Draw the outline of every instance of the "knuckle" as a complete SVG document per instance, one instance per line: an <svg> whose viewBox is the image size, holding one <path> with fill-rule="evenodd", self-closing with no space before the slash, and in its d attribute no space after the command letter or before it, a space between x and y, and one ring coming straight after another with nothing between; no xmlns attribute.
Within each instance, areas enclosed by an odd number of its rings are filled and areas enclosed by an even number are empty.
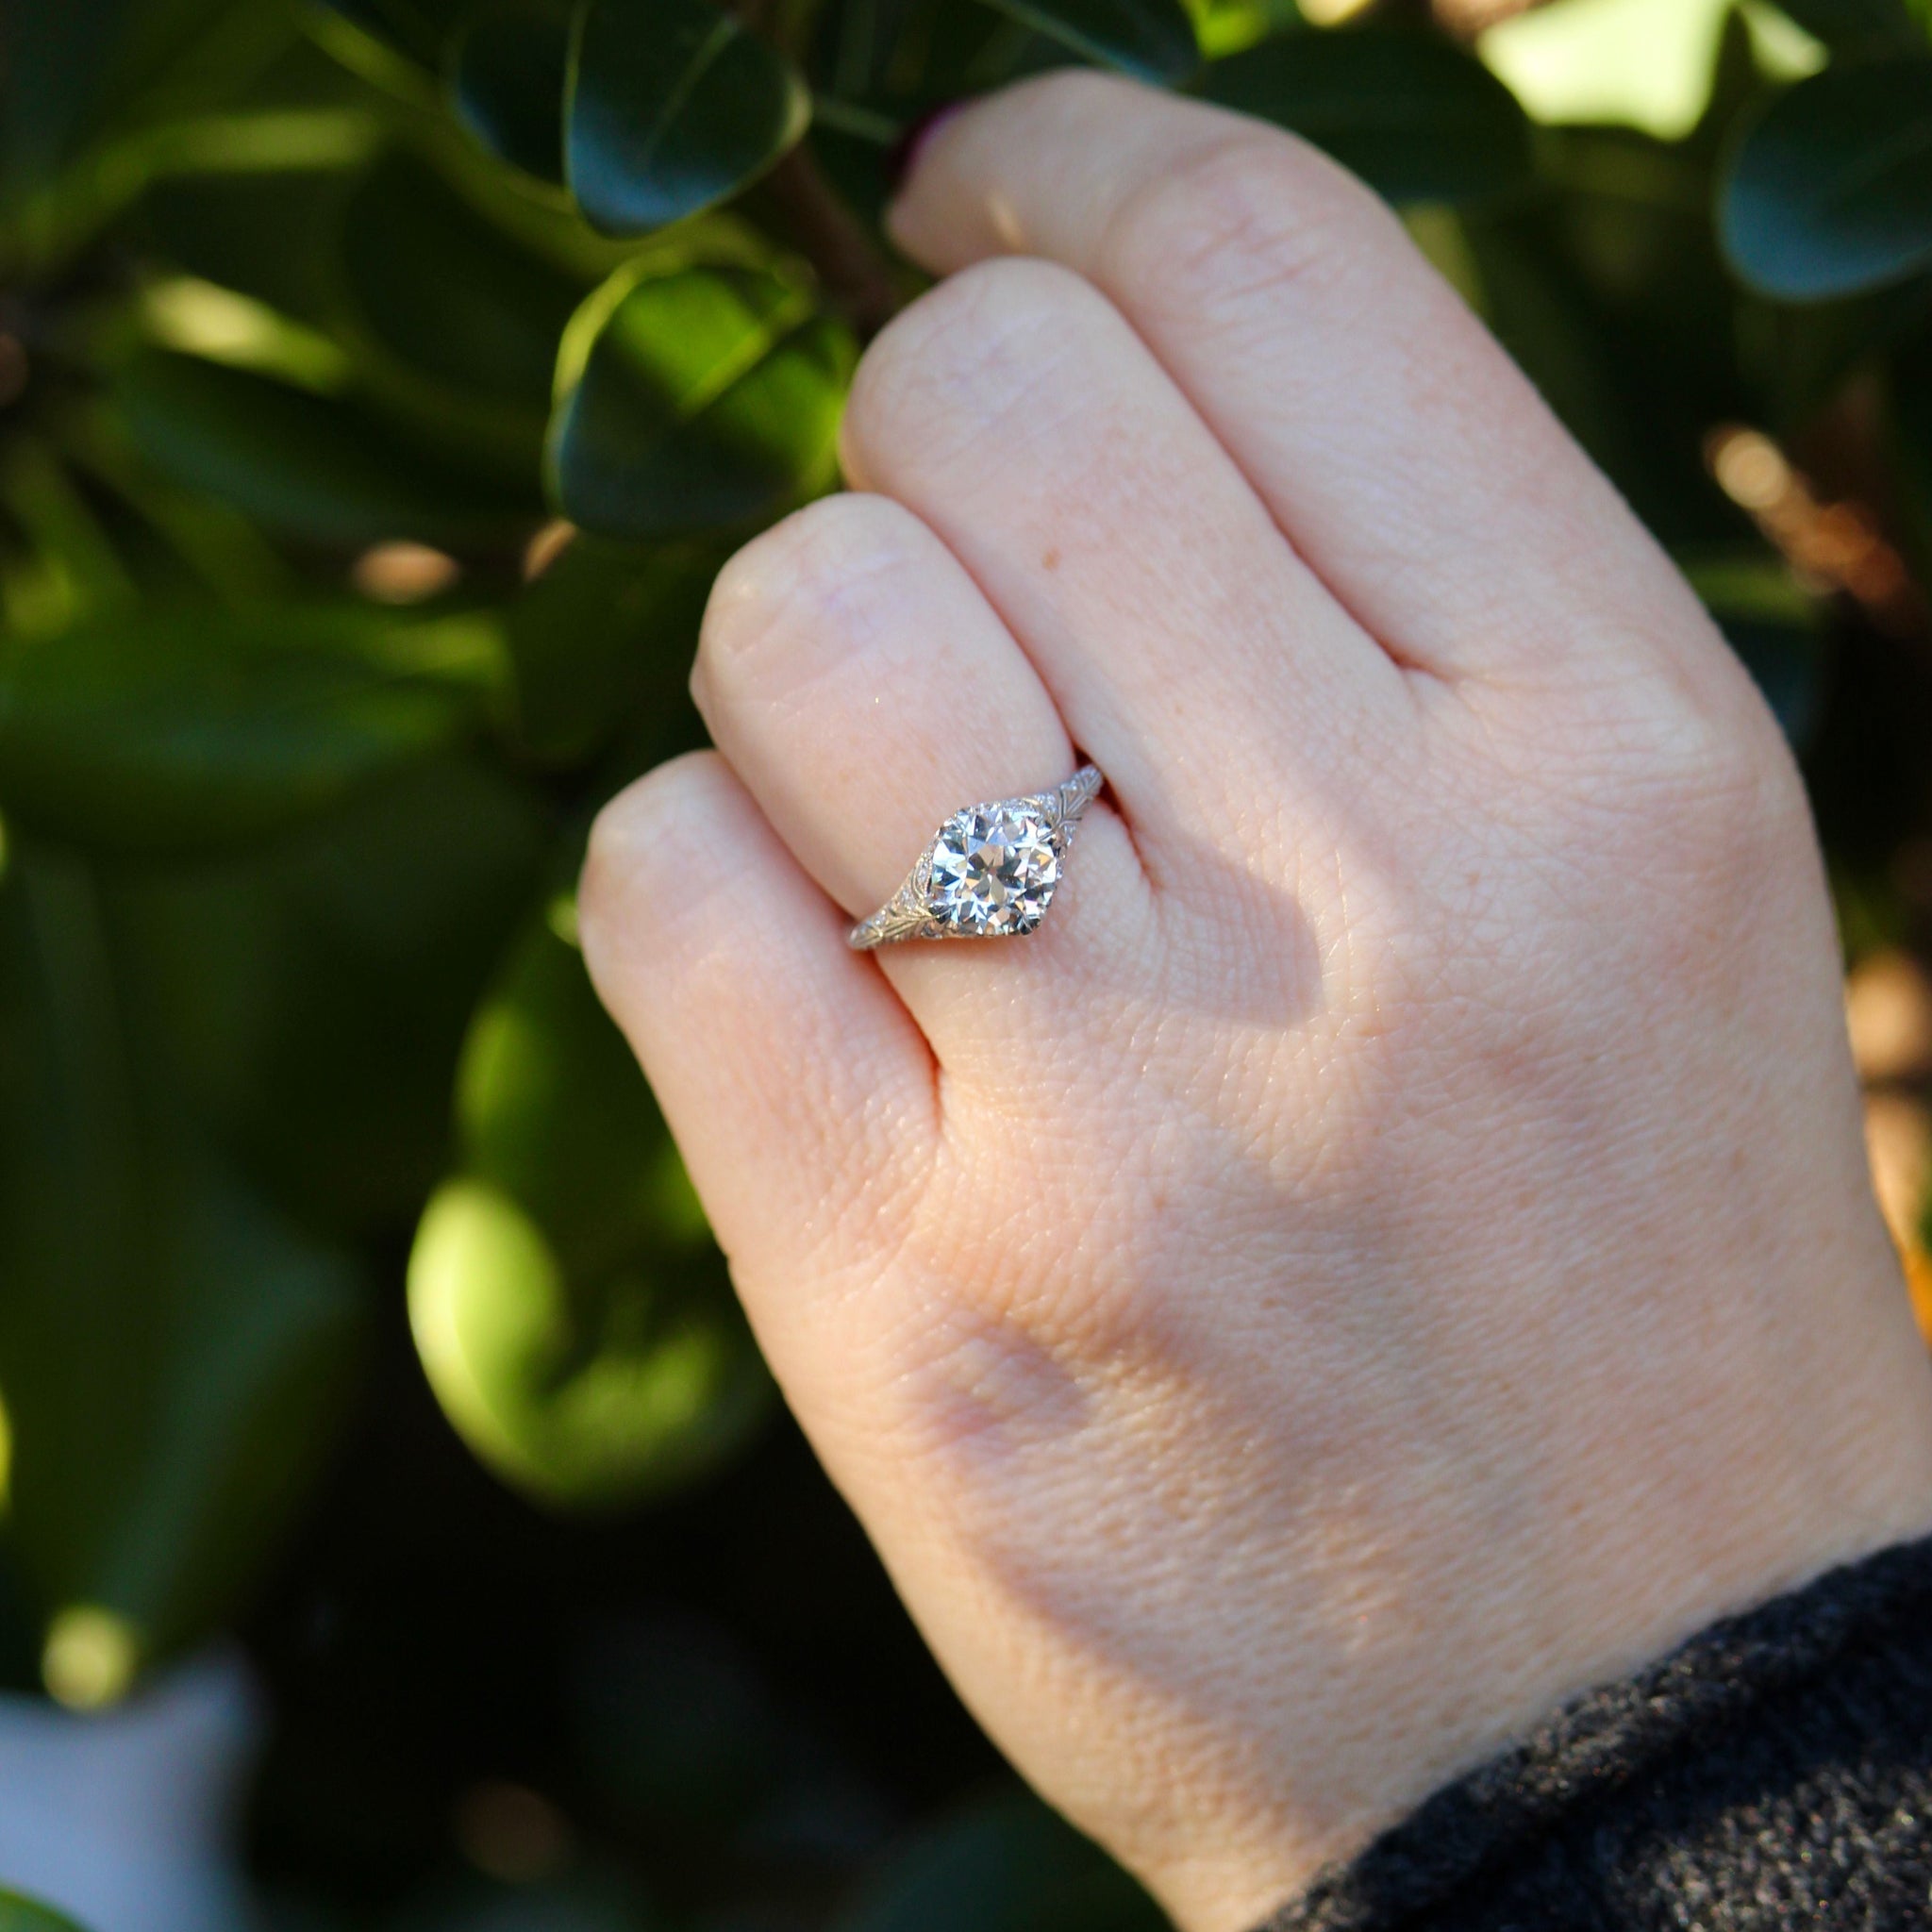
<svg viewBox="0 0 1932 1932"><path fill-rule="evenodd" d="M1107 301L1075 273L1057 264L1026 258L1001 258L978 263L945 280L896 318L871 346L857 372L843 424L850 466L865 471L865 457L916 448L923 461L945 460L990 421L1003 420L1044 397L1058 372L1076 359L1108 317Z"/></svg>
<svg viewBox="0 0 1932 1932"><path fill-rule="evenodd" d="M887 498L861 492L826 497L793 513L743 546L724 564L712 588L701 628L693 688L758 675L786 641L852 618L859 602L874 597L873 581L913 561L924 531L911 512Z"/></svg>
<svg viewBox="0 0 1932 1932"><path fill-rule="evenodd" d="M1549 749L1557 761L1539 795L1564 830L1553 853L1624 908L1634 894L1647 920L1711 941L1698 957L1728 960L1734 934L1755 924L1770 908L1787 908L1790 889L1808 890L1812 845L1808 805L1795 762L1769 712L1749 690L1717 702L1667 677L1644 675L1595 689L1591 718L1555 728Z"/></svg>
<svg viewBox="0 0 1932 1932"><path fill-rule="evenodd" d="M1065 118L1069 125L1087 126L1144 108L1149 92L1145 84L1093 67L1070 65L1014 84L1008 92L1008 98L1042 110L1044 117Z"/></svg>
<svg viewBox="0 0 1932 1932"><path fill-rule="evenodd" d="M631 783L598 810L591 829L577 888L579 920L588 948L592 929L606 926L617 905L649 887L649 877L676 859L675 848L696 811L732 783L716 753L695 752L672 759Z"/></svg>
<svg viewBox="0 0 1932 1932"><path fill-rule="evenodd" d="M1374 194L1307 143L1276 130L1244 128L1202 148L1123 200L1102 239L1098 257L1102 281L1132 290L1136 299L1198 315L1230 305L1247 310L1257 301L1294 290L1332 296L1344 290L1370 251L1406 242L1392 214Z"/></svg>

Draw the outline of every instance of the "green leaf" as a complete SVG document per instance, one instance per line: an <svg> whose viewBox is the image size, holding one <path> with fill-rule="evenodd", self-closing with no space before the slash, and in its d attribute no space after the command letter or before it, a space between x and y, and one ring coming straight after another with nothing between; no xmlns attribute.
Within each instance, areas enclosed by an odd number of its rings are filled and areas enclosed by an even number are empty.
<svg viewBox="0 0 1932 1932"><path fill-rule="evenodd" d="M1734 0L1586 0L1586 4L1516 9L1479 35L1480 57L1537 122L1567 125L1613 124L1634 127L1668 142L1690 135L1709 108L1724 26L1734 8Z"/></svg>
<svg viewBox="0 0 1932 1932"><path fill-rule="evenodd" d="M364 32L378 39L421 66L434 70L441 65L444 50L464 21L474 0L322 0L322 4Z"/></svg>
<svg viewBox="0 0 1932 1932"><path fill-rule="evenodd" d="M520 740L527 751L546 763L578 763L641 714L647 714L673 732L696 719L689 700L688 678L705 600L723 556L721 545L700 542L660 546L642 552L580 539L509 608L506 630L515 679ZM666 742L663 753L685 748Z"/></svg>
<svg viewBox="0 0 1932 1932"><path fill-rule="evenodd" d="M74 1920L49 1907L12 1891L0 1891L0 1932L83 1932Z"/></svg>
<svg viewBox="0 0 1932 1932"><path fill-rule="evenodd" d="M1445 41L1417 33L1360 29L1283 36L1207 68L1200 90L1208 99L1291 129L1316 143L1390 199L1466 202L1505 192L1527 180L1530 161L1528 125L1509 92L1476 61Z"/></svg>
<svg viewBox="0 0 1932 1932"><path fill-rule="evenodd" d="M1882 42L1923 43L1924 30L1901 0L1776 0L1779 10L1826 46L1840 50Z"/></svg>
<svg viewBox="0 0 1932 1932"><path fill-rule="evenodd" d="M568 82L571 8L563 0L501 0L481 9L465 26L452 46L447 67L447 90L458 119L484 148L528 175L561 187L564 181L564 102Z"/></svg>
<svg viewBox="0 0 1932 1932"><path fill-rule="evenodd" d="M1191 17L1177 0L987 0L998 11L1043 36L1082 61L1108 67L1157 84L1183 81L1198 68L1201 58Z"/></svg>
<svg viewBox="0 0 1932 1932"><path fill-rule="evenodd" d="M500 672L499 639L485 622L468 617L408 621L362 606L249 613L148 614L17 645L0 659L0 804L22 822L66 841L116 852L179 853L237 844L280 833L334 809L358 790L448 743L476 720Z"/></svg>
<svg viewBox="0 0 1932 1932"><path fill-rule="evenodd" d="M132 225L146 252L199 279L251 297L272 310L313 326L330 320L332 255L322 240L341 232L342 205L357 176L376 153L378 130L360 115L338 115L338 150L254 167L186 171L164 175L146 187Z"/></svg>
<svg viewBox="0 0 1932 1932"><path fill-rule="evenodd" d="M234 11L234 0L58 0L58 4L16 6L7 10L7 58L0 72L0 152L11 187L36 184L75 155L115 108L125 110L130 99L225 12Z"/></svg>
<svg viewBox="0 0 1932 1932"><path fill-rule="evenodd" d="M1775 99L1747 134L1720 190L1720 221L1725 252L1743 280L1765 293L1791 301L1818 300L1886 286L1932 268L1932 54L1889 55L1842 60Z"/></svg>
<svg viewBox="0 0 1932 1932"><path fill-rule="evenodd" d="M373 167L349 197L342 218L342 252L347 292L356 318L389 355L427 379L541 416L547 409L559 338L585 292L585 285L518 244L480 213L426 163L406 152L392 152Z"/></svg>
<svg viewBox="0 0 1932 1932"><path fill-rule="evenodd" d="M852 1907L836 1921L836 1932L1165 1932L1168 1922L1143 1890L1089 1840L1029 1794L1015 1793L983 1801L927 1831L893 1855Z"/></svg>
<svg viewBox="0 0 1932 1932"><path fill-rule="evenodd" d="M548 456L553 492L561 513L592 532L638 539L670 537L764 519L828 485L834 475L837 422L857 352L846 330L817 308L808 291L773 273L741 267L700 267L669 272L648 265L621 272L590 298L567 330L558 364L558 397L551 423Z"/></svg>
<svg viewBox="0 0 1932 1932"><path fill-rule="evenodd" d="M126 1689L135 1666L208 1634L252 1587L331 1435L365 1294L358 1272L341 1256L294 1229L209 1153L156 1074L142 1020L140 990L103 879L87 865L17 841L0 900L0 1390L11 1433L8 1539L50 1615L48 1678L70 1703L105 1703Z"/></svg>
<svg viewBox="0 0 1932 1932"><path fill-rule="evenodd" d="M577 28L566 120L565 152L569 187L591 225L611 235L642 235L724 201L762 174L801 138L810 114L806 84L783 58L707 0L589 0Z"/></svg>
<svg viewBox="0 0 1932 1932"><path fill-rule="evenodd" d="M145 966L149 1035L186 1099L224 1150L304 1223L360 1238L408 1227L449 1162L449 1098L461 1039L505 949L523 924L541 867L545 824L530 793L475 756L435 758L351 800L323 823L292 838L196 864L142 868L122 880L119 906Z"/></svg>
<svg viewBox="0 0 1932 1932"><path fill-rule="evenodd" d="M428 1378L450 1420L481 1458L510 1483L559 1507L618 1507L661 1492L711 1469L741 1444L766 1408L767 1380L660 1118L625 1042L598 1003L564 921L567 905L528 930L474 1023L458 1074L457 1112L462 1174L433 1199L419 1229L409 1269L410 1322Z"/></svg>
<svg viewBox="0 0 1932 1932"><path fill-rule="evenodd" d="M275 531L315 543L350 549L398 537L458 549L519 541L541 512L540 504L474 466L462 467L408 441L357 396L322 394L258 373L172 352L149 350L136 354L115 374L108 401L139 449L171 478L241 507Z"/></svg>

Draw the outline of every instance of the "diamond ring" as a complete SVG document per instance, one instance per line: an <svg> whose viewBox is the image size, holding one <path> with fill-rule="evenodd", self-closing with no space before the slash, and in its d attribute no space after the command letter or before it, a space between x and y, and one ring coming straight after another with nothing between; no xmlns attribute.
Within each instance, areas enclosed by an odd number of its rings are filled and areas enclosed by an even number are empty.
<svg viewBox="0 0 1932 1932"><path fill-rule="evenodd" d="M1013 937L1031 932L1040 924L1060 883L1067 852L1078 823L1106 783L1099 770L1089 763L1055 791L965 807L945 820L901 887L881 909L851 929L847 943L858 951L902 941Z"/></svg>

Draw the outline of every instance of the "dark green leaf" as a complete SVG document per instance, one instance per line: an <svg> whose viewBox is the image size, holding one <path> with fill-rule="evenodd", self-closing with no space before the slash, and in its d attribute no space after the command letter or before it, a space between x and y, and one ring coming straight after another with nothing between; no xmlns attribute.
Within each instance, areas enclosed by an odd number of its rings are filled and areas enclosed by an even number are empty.
<svg viewBox="0 0 1932 1932"><path fill-rule="evenodd" d="M501 0L478 12L454 42L449 61L448 89L457 116L474 138L498 158L534 176L560 186L564 181L564 103L568 75L571 8L563 0Z"/></svg>
<svg viewBox="0 0 1932 1932"><path fill-rule="evenodd" d="M776 52L708 0L590 0L578 28L566 121L565 149L569 187L588 220L600 230L616 235L644 234L709 208L738 192L776 161L804 134L810 102L803 81Z"/></svg>
<svg viewBox="0 0 1932 1932"><path fill-rule="evenodd" d="M289 1225L207 1152L155 1077L109 895L88 866L23 845L11 852L0 910L0 1231L8 1292L0 1301L0 1385L12 1432L9 1538L52 1617L48 1669L73 1702L101 1702L125 1689L131 1667L200 1636L234 1608L260 1570L328 1439L363 1297L358 1270Z"/></svg>
<svg viewBox="0 0 1932 1932"><path fill-rule="evenodd" d="M1923 31L1902 0L1776 0L1781 12L1830 48L1842 49L1877 43L1923 42Z"/></svg>
<svg viewBox="0 0 1932 1932"><path fill-rule="evenodd" d="M15 5L6 11L6 61L0 69L0 151L11 187L29 186L49 175L97 132L108 111L126 103L192 42L234 7L234 0L49 0L49 4Z"/></svg>
<svg viewBox="0 0 1932 1932"><path fill-rule="evenodd" d="M355 548L399 536L458 548L515 541L529 529L541 506L508 484L417 446L353 395L323 395L258 373L168 352L147 351L134 357L116 374L109 398L142 454L174 479L235 504L278 531L316 543Z"/></svg>
<svg viewBox="0 0 1932 1932"><path fill-rule="evenodd" d="M1922 583L1932 578L1932 329L1921 327L1898 345L1890 356L1888 373L1892 413L1889 438L1899 485L1907 552Z"/></svg>
<svg viewBox="0 0 1932 1932"><path fill-rule="evenodd" d="M0 1932L83 1932L75 1921L46 1906L11 1891L0 1891Z"/></svg>
<svg viewBox="0 0 1932 1932"><path fill-rule="evenodd" d="M323 4L363 31L382 41L420 65L434 70L440 67L446 47L462 24L475 0L321 0Z"/></svg>
<svg viewBox="0 0 1932 1932"><path fill-rule="evenodd" d="M643 711L667 724L693 719L686 688L706 595L722 557L718 545L688 543L639 551L580 540L510 608L506 628L515 680L520 738L527 750L546 762L580 762Z"/></svg>
<svg viewBox="0 0 1932 1932"><path fill-rule="evenodd" d="M1177 0L987 0L997 10L1043 36L1081 60L1112 68L1157 84L1187 79L1199 65L1199 51L1191 18Z"/></svg>
<svg viewBox="0 0 1932 1932"><path fill-rule="evenodd" d="M856 352L847 332L817 308L808 291L773 274L752 269L708 267L671 272L626 270L592 295L566 332L548 450L553 491L562 513L591 531L632 538L670 537L768 517L832 480L838 418Z"/></svg>
<svg viewBox="0 0 1932 1932"><path fill-rule="evenodd" d="M585 292L583 284L514 242L418 158L398 151L378 161L351 194L342 216L342 253L348 292L358 318L385 350L425 378L541 415L547 409L559 337Z"/></svg>
<svg viewBox="0 0 1932 1932"><path fill-rule="evenodd" d="M1720 217L1725 251L1743 280L1769 294L1796 302L1840 296L1890 284L1932 267L1932 54L1889 55L1842 61L1795 86L1772 103L1745 138L1721 188Z"/></svg>
<svg viewBox="0 0 1932 1932"><path fill-rule="evenodd" d="M449 1160L449 1098L459 1045L477 1001L526 912L541 862L544 827L530 795L475 756L439 758L375 787L301 836L198 865L142 869L121 884L123 915L138 938L148 988L144 1023L177 1084L228 1155L307 1223L358 1236L409 1226Z"/></svg>
<svg viewBox="0 0 1932 1932"><path fill-rule="evenodd" d="M1474 59L1446 41L1417 33L1362 29L1286 35L1208 67L1200 91L1212 101L1289 128L1316 143L1391 200L1464 202L1505 192L1527 180L1530 166L1529 127L1511 93Z"/></svg>
<svg viewBox="0 0 1932 1932"><path fill-rule="evenodd" d="M411 1324L429 1380L451 1421L478 1455L508 1480L556 1505L594 1507L627 1505L707 1472L741 1445L765 1409L769 1386L668 1136L627 1046L597 1001L567 928L565 901L514 950L495 991L480 1008L465 1048L457 1090L459 1150L466 1173L435 1197L420 1227L408 1274Z"/></svg>
<svg viewBox="0 0 1932 1932"><path fill-rule="evenodd" d="M837 1932L1164 1932L1168 1922L1139 1886L1091 1843L1029 1794L1016 1793L976 1805L929 1831L893 1856L854 1907L837 1922Z"/></svg>
<svg viewBox="0 0 1932 1932"><path fill-rule="evenodd" d="M148 251L164 264L258 301L274 310L313 326L329 320L331 252L320 242L340 230L343 202L368 155L349 153L319 164L171 175L151 183L140 205L135 229Z"/></svg>
<svg viewBox="0 0 1932 1932"><path fill-rule="evenodd" d="M245 613L205 612L142 616L17 645L0 660L0 800L8 813L60 839L117 852L184 852L240 843L278 833L334 809L359 789L447 743L477 718L500 672L499 639L484 619L404 620L364 606Z"/></svg>

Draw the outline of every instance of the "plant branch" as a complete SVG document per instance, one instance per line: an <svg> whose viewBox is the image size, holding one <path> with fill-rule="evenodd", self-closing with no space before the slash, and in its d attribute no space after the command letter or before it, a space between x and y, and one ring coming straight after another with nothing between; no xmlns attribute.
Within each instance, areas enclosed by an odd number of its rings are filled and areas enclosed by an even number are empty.
<svg viewBox="0 0 1932 1932"><path fill-rule="evenodd" d="M811 262L829 303L865 341L876 334L901 307L899 290L890 262L871 233L826 177L809 145L800 142L774 167L762 185L772 208L784 223L784 238Z"/></svg>

